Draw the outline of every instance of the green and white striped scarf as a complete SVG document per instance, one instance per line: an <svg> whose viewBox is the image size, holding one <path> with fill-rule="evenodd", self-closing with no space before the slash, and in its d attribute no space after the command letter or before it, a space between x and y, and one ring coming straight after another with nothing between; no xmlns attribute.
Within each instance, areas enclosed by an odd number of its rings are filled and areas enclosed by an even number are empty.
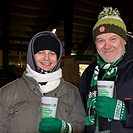
<svg viewBox="0 0 133 133"><path fill-rule="evenodd" d="M111 63L107 63L101 59L101 58L98 54L97 57L97 64L94 70L94 75L93 73L92 77L89 93L87 104L88 114L86 117L86 121L85 124L86 126L90 126L90 129L92 125L94 128L94 124L96 126L98 126L98 123L96 123L96 118L95 105L97 93L97 83L99 71L102 69L105 69L105 72L102 78L102 80L106 79L106 80L116 76L117 72L117 65L123 58L124 54L115 62Z"/></svg>

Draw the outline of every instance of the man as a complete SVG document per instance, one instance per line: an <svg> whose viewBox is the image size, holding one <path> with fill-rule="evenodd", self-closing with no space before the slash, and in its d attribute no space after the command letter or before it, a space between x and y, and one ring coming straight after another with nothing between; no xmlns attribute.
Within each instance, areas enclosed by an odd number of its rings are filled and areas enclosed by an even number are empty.
<svg viewBox="0 0 133 133"><path fill-rule="evenodd" d="M85 113L81 99L80 94L77 88L73 85L65 81L62 77L62 71L60 67L60 64L62 56L63 47L58 37L53 33L49 31L44 31L38 33L34 35L30 42L28 47L27 60L27 66L26 70L21 78L14 81L6 85L0 89L0 133L39 133L39 131L42 133L82 133L84 129ZM55 118L42 118L41 105L41 96L52 97L58 97L58 102L56 116Z"/></svg>
<svg viewBox="0 0 133 133"><path fill-rule="evenodd" d="M103 11L98 15L98 21L95 25L93 29L93 40L95 44L97 51L97 61L91 64L84 72L81 78L80 87L80 91L83 103L86 110L85 133L95 133L99 132L110 133L129 133L133 132L133 85L132 87L133 81L133 53L132 55L133 47L133 39L126 35L127 31L126 26L123 21L119 16L119 12L116 8L114 9L111 7L104 7ZM114 81L113 97L106 96L107 92L103 90L103 95L98 95L101 93L97 89L97 80L106 81Z"/></svg>

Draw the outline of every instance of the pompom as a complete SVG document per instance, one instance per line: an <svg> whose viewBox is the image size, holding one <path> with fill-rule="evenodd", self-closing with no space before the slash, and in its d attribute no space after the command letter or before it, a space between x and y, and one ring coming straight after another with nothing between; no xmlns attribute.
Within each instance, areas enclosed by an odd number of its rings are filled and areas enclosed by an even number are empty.
<svg viewBox="0 0 133 133"><path fill-rule="evenodd" d="M109 16L118 16L118 18L120 14L117 8L108 7L104 7L103 11L98 15L98 20L99 20L106 16L106 17Z"/></svg>

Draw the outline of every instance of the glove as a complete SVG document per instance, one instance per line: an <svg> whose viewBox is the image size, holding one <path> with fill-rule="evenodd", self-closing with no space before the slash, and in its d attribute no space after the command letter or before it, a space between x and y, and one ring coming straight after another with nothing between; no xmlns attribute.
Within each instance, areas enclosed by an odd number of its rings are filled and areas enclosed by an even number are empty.
<svg viewBox="0 0 133 133"><path fill-rule="evenodd" d="M53 118L52 117L48 118L43 118L40 123L39 126L39 131L42 133L68 133L69 129L69 125L64 121L57 118Z"/></svg>
<svg viewBox="0 0 133 133"><path fill-rule="evenodd" d="M96 111L98 115L104 118L107 118L117 120L121 120L119 121L124 120L126 120L126 111L124 102L121 101L116 99L105 96L98 96L96 99L96 105L95 103L96 109Z"/></svg>

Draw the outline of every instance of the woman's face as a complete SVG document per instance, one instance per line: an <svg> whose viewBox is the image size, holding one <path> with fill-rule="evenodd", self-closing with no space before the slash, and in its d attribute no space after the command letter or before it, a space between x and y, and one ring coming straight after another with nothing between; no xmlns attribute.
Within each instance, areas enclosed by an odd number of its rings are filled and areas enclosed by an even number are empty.
<svg viewBox="0 0 133 133"><path fill-rule="evenodd" d="M95 40L96 47L98 54L102 57L105 62L114 62L116 61L123 55L125 48L126 41L121 37L118 35L114 33L104 33L106 34L101 34L96 37L96 42Z"/></svg>
<svg viewBox="0 0 133 133"><path fill-rule="evenodd" d="M38 67L39 67L43 70L48 71L52 70L55 66L57 62L57 57L56 53L50 50L43 50L38 52L33 56L35 57L35 61Z"/></svg>

